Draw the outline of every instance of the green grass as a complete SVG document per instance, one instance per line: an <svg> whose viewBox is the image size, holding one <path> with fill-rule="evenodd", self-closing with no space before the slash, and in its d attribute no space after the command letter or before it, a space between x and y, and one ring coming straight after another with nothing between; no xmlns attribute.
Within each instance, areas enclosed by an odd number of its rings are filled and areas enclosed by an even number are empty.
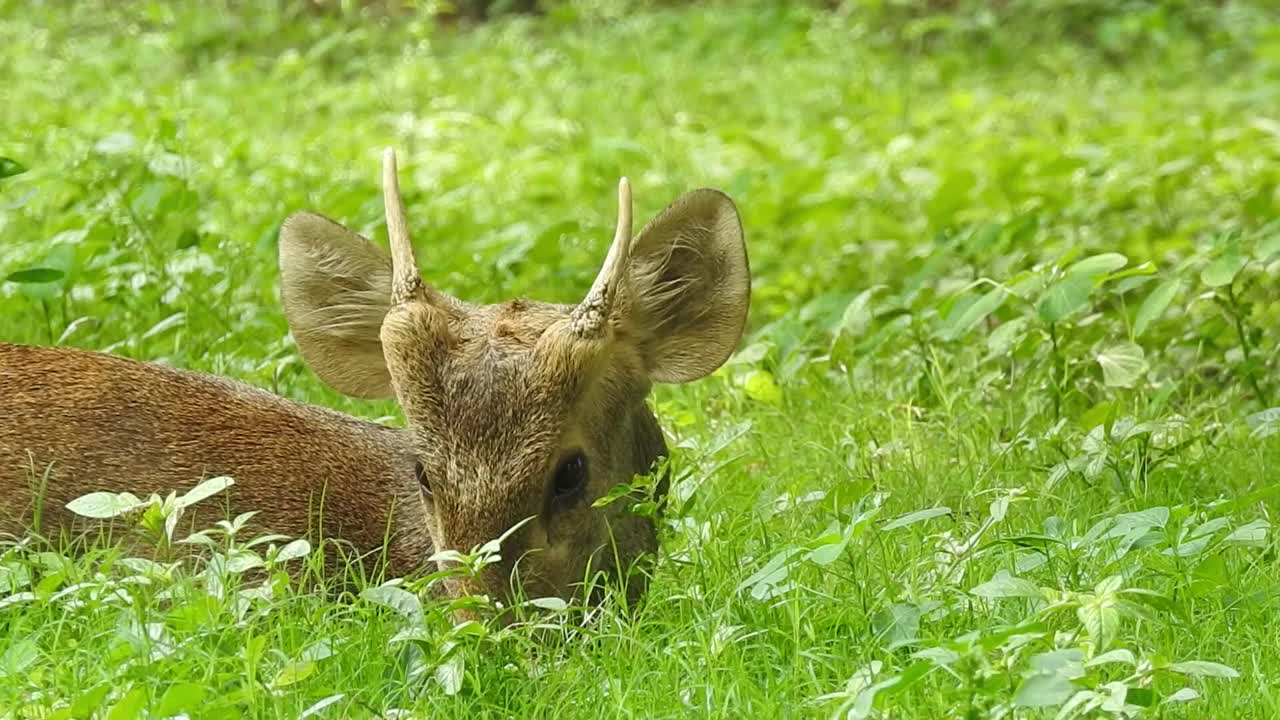
<svg viewBox="0 0 1280 720"><path fill-rule="evenodd" d="M993 29L975 15L904 17L866 3L836 14L756 4L508 21L457 32L436 32L425 17L306 16L270 9L234 18L180 3L82 4L73 12L0 0L3 155L27 170L0 180L0 340L86 347L218 373L370 418L399 417L394 405L342 399L299 363L280 308L274 246L280 220L306 206L382 237L377 153L395 145L424 275L449 292L480 302L520 295L571 302L589 286L611 236L613 184L628 174L643 218L692 186L721 187L742 211L755 283L749 335L733 362L705 382L657 390L654 402L677 450L678 481L652 592L634 615L611 610L583 627L551 618L543 628L452 627L440 602L383 589L355 597L302 589L282 573L244 581L213 551L203 567L163 570L102 547L74 559L29 543L3 549L0 576L0 717L294 717L324 701L314 717L566 717L1274 717L1280 714L1276 541L1269 528L1280 450L1280 370L1280 34L1262 2L1207 9L1186 27L1138 3L1101 26L1109 45L1028 15ZM1074 691L1095 691L1097 702L1059 710Z"/></svg>

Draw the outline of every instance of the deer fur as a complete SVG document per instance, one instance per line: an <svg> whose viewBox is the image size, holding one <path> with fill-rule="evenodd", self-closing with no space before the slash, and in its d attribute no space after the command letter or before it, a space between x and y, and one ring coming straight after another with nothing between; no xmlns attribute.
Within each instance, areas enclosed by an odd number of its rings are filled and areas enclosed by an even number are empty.
<svg viewBox="0 0 1280 720"><path fill-rule="evenodd" d="M76 497L96 491L168 494L221 474L235 478L230 490L196 506L208 515L257 511L254 525L275 533L339 538L363 553L382 556L391 575L423 570L436 549L467 551L519 525L502 543L500 561L475 578L450 580L451 595L483 593L506 600L515 583L531 596L572 597L590 573L620 574L657 546L653 519L630 512L628 500L593 509L592 501L652 468L666 451L662 432L646 401L653 382L686 383L713 372L729 357L743 332L750 292L749 268L737 209L723 193L703 189L682 196L632 237L630 186L620 183L618 230L602 270L582 304L558 305L519 299L492 305L469 304L439 291L420 276L399 194L394 154L387 149L383 178L391 256L364 238L317 213L296 212L281 226L279 251L284 310L302 358L323 381L354 398L397 398L408 427L397 430L280 397L232 380L89 351L0 344L0 532L50 532L79 525L64 506Z"/></svg>

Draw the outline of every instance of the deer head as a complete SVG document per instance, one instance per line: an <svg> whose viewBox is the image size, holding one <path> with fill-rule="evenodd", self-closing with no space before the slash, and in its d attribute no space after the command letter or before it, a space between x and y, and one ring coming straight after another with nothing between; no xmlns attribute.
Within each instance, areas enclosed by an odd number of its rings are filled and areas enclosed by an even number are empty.
<svg viewBox="0 0 1280 720"><path fill-rule="evenodd" d="M730 356L742 334L749 303L749 268L739 216L729 197L707 188L683 195L633 237L630 188L625 178L620 182L617 230L602 269L581 304L561 305L517 299L494 305L471 304L447 295L421 279L399 192L394 152L386 149L383 176L390 257L366 239L322 216L301 211L286 219L280 234L280 254L285 312L304 360L327 384L357 398L396 397L414 441L418 477L428 513L423 519L436 549L469 550L526 521L502 543L502 559L479 578L450 586L452 594L480 592L508 598L512 574L530 595L570 597L591 572L622 573L640 556L657 548L653 521L630 512L623 501L594 509L591 503L616 485L650 471L666 450L662 432L645 401L653 383L684 383L710 374Z"/></svg>

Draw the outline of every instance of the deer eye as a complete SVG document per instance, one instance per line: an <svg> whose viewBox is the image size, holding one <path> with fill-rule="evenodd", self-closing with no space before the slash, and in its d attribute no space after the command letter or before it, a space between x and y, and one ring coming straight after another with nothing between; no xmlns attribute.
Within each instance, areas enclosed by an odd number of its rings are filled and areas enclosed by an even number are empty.
<svg viewBox="0 0 1280 720"><path fill-rule="evenodd" d="M415 461L414 472L422 490L427 497L431 497L433 493L427 472L423 464L419 461Z"/></svg>
<svg viewBox="0 0 1280 720"><path fill-rule="evenodd" d="M575 451L562 460L557 468L554 479L553 491L556 500L566 500L580 493L585 486L587 478L587 462L585 456L579 451Z"/></svg>

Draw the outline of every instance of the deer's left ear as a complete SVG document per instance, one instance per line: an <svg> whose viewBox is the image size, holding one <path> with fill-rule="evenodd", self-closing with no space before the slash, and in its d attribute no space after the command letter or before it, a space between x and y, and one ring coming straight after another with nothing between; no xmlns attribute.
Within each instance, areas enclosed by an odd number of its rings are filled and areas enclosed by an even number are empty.
<svg viewBox="0 0 1280 720"><path fill-rule="evenodd" d="M684 194L644 227L632 242L624 279L618 291L626 296L617 306L622 315L616 319L629 341L635 342L653 381L669 383L689 382L710 374L729 358L741 338L748 313L750 292L750 273L742 225L735 205L729 197L717 190L701 189Z"/></svg>

